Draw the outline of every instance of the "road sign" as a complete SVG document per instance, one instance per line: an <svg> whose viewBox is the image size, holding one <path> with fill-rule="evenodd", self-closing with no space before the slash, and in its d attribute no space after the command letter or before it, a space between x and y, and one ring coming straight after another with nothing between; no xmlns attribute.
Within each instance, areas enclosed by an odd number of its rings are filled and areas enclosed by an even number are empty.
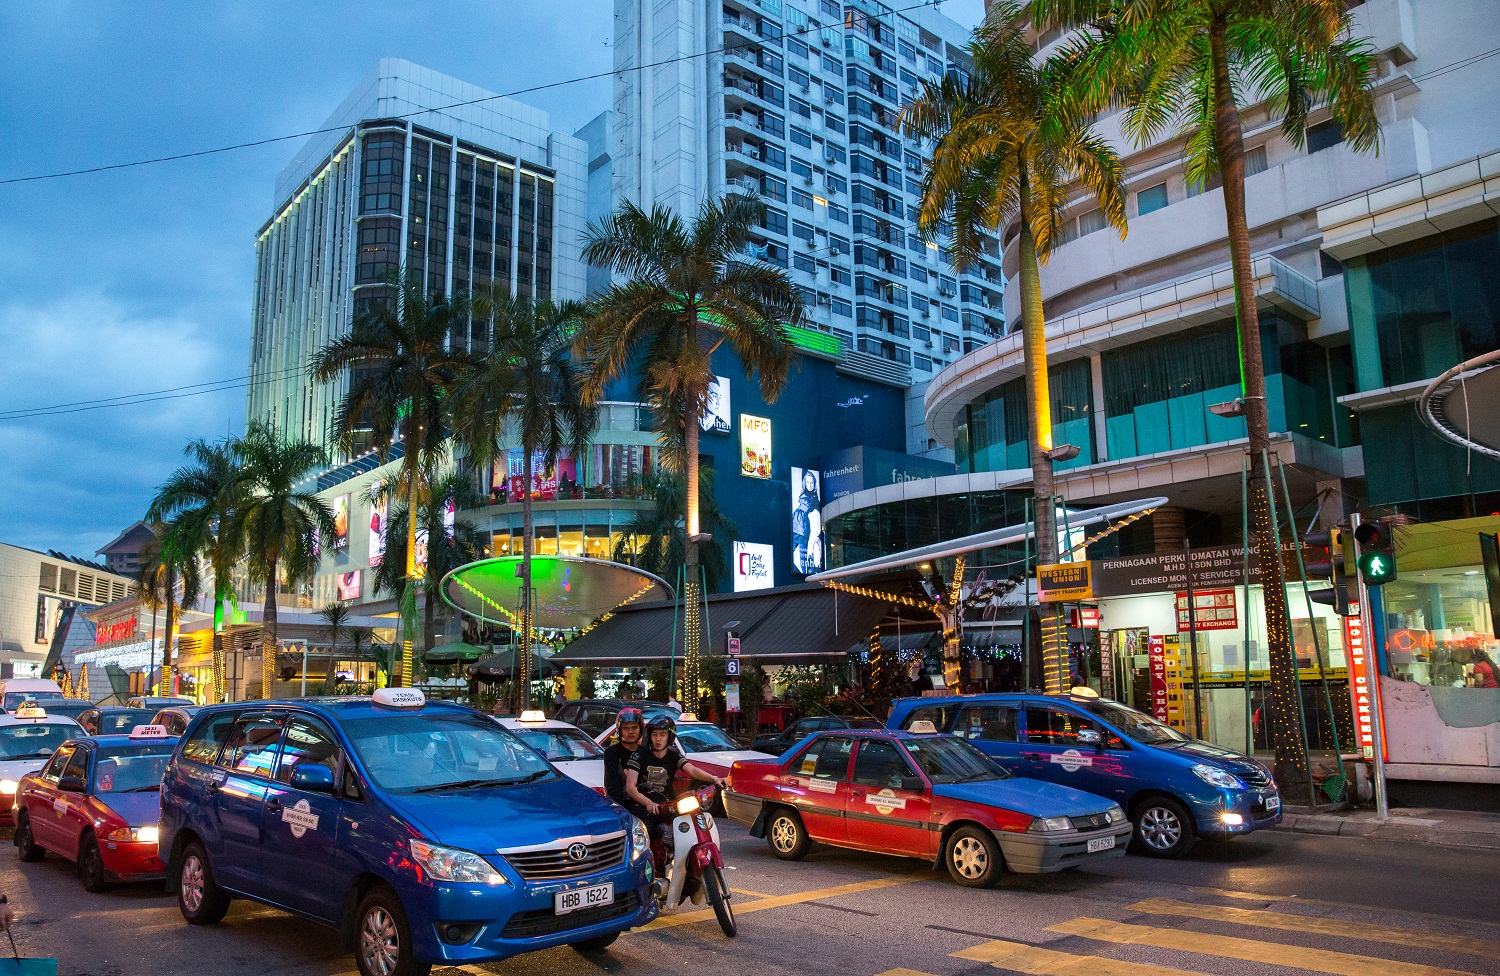
<svg viewBox="0 0 1500 976"><path fill-rule="evenodd" d="M733 657L738 656L740 652L740 638L736 636L731 635L727 637L727 643L726 648L728 656Z"/></svg>
<svg viewBox="0 0 1500 976"><path fill-rule="evenodd" d="M738 658L730 658L725 661L725 669L727 677L738 677L740 674L740 662Z"/></svg>
<svg viewBox="0 0 1500 976"><path fill-rule="evenodd" d="M727 683L725 687L726 703L726 711L730 713L737 713L741 711L740 692L740 685L737 681L732 683Z"/></svg>

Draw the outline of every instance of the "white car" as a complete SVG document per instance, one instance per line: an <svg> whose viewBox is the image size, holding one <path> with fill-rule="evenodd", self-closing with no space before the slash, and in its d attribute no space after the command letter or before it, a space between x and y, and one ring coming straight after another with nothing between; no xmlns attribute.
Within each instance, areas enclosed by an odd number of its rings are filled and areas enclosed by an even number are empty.
<svg viewBox="0 0 1500 976"><path fill-rule="evenodd" d="M687 759L704 771L719 776L726 776L731 766L738 761L759 761L777 758L766 753L744 749L724 731L711 723L698 720L690 713L685 713L676 723L677 744ZM614 740L616 730L612 724L595 739L602 746ZM685 776L679 783L679 794L686 783Z"/></svg>
<svg viewBox="0 0 1500 976"><path fill-rule="evenodd" d="M496 719L500 724L538 752L570 778L600 793L605 794L603 749L583 731L567 723L548 719L539 711L527 711L519 718L505 717Z"/></svg>
<svg viewBox="0 0 1500 976"><path fill-rule="evenodd" d="M12 714L0 714L0 825L14 826L13 805L19 782L23 776L41 769L59 746L66 740L86 734L85 730L71 718L60 716L48 717L43 707L26 702Z"/></svg>

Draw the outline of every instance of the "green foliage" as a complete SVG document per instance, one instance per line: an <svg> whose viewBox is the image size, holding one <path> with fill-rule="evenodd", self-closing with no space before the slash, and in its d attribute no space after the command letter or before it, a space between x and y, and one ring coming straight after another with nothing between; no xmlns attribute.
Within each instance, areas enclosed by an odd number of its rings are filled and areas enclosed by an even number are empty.
<svg viewBox="0 0 1500 976"><path fill-rule="evenodd" d="M786 697L795 704L800 714L807 715L826 714L825 701L834 694L834 678L827 666L819 665L789 666L782 669L780 677L787 687Z"/></svg>
<svg viewBox="0 0 1500 976"><path fill-rule="evenodd" d="M658 701L666 701L670 697L671 691L672 669L668 662L657 662L648 666L645 670L645 678L647 685L647 698Z"/></svg>
<svg viewBox="0 0 1500 976"><path fill-rule="evenodd" d="M248 475L237 507L228 513L226 532L245 541L251 574L267 582L269 593L283 576L289 585L311 577L316 569L317 535L330 537L336 532L332 510L315 492L301 489L307 476L325 463L326 457L322 449L307 441L284 440L273 428L253 423L237 446Z"/></svg>
<svg viewBox="0 0 1500 976"><path fill-rule="evenodd" d="M500 702L509 699L509 682L501 682L492 684L477 684L468 698L468 704L472 707L487 714L492 713Z"/></svg>
<svg viewBox="0 0 1500 976"><path fill-rule="evenodd" d="M663 471L648 477L654 503L652 509L637 512L615 546L613 559L631 564L675 583L677 569L685 564L686 536L682 514L685 506L685 484L682 476ZM717 591L728 579L728 554L739 535L739 526L718 508L713 491L714 468L700 465L699 513L702 531L712 535L711 541L698 545L699 557L710 591ZM644 542L637 545L636 539L644 536Z"/></svg>
<svg viewBox="0 0 1500 976"><path fill-rule="evenodd" d="M597 682L599 677L600 669L596 667L581 667L579 671L577 685L580 698L589 699L597 697Z"/></svg>

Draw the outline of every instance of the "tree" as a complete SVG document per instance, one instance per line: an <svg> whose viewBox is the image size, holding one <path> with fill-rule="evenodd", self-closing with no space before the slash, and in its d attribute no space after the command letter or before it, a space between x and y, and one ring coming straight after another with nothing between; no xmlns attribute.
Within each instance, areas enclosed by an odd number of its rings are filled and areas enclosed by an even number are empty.
<svg viewBox="0 0 1500 976"><path fill-rule="evenodd" d="M582 386L586 402L597 403L609 383L630 373L636 377L639 397L661 412L671 410L681 417L682 450L665 452L668 466L684 473L685 568L683 653L687 707L696 705L702 597L698 557L700 537L698 438L709 385L714 381L713 354L726 342L739 358L747 380L757 381L762 398L773 402L784 389L795 352L787 327L803 325L805 315L799 291L786 270L751 260L746 253L752 230L764 220L764 206L754 197L734 194L704 201L690 224L668 209L654 205L649 214L629 201L585 232L584 261L617 272L621 280L591 302L577 346L588 365Z"/></svg>
<svg viewBox="0 0 1500 976"><path fill-rule="evenodd" d="M213 659L216 675L223 662L223 631L225 606L235 601L231 574L244 552L244 539L235 536L233 514L241 503L248 478L237 439L214 445L198 438L184 450L192 463L178 468L158 490L146 514L147 521L173 520L177 539L193 555L205 558L211 568L213 587Z"/></svg>
<svg viewBox="0 0 1500 976"><path fill-rule="evenodd" d="M474 299L474 315L489 324L490 348L460 380L455 393L453 427L455 436L475 464L488 467L498 455L508 434L513 434L523 452L523 585L519 689L530 689L533 627L531 573L534 544L532 493L534 458L539 455L543 468L554 468L565 448L580 462L598 425L598 403L584 403L570 346L582 305L513 298L498 284Z"/></svg>
<svg viewBox="0 0 1500 976"><path fill-rule="evenodd" d="M1023 354L1028 405L1038 564L1058 562L1051 405L1039 265L1060 243L1073 180L1078 180L1109 223L1125 235L1123 168L1115 151L1091 127L1092 113L1086 113L1071 95L1065 63L1057 59L1035 65L1016 2L998 2L968 48L969 74L950 73L939 81L926 80L917 99L903 110L902 123L910 135L937 140L931 169L924 182L918 228L931 239L951 217L952 235L947 248L959 269L973 264L985 246L982 231L996 232L1014 219L1018 225L1018 256ZM1065 641L1053 638L1044 643L1048 691L1060 691L1067 672Z"/></svg>
<svg viewBox="0 0 1500 976"><path fill-rule="evenodd" d="M199 562L192 545L186 543L177 523L154 521L150 525L154 538L143 547L136 582L137 592L154 613L157 607L165 607L164 642L159 684L160 694L170 694L170 689L164 686L169 676L174 632L180 607L197 599L201 588ZM83 697L87 697L86 686Z"/></svg>
<svg viewBox="0 0 1500 976"><path fill-rule="evenodd" d="M685 484L681 474L658 472L650 477L654 504L651 509L638 512L624 530L614 549L613 558L665 578L672 578L675 567L685 564L686 536L683 516ZM718 509L713 492L713 469L705 466L700 471L700 523L710 538L699 546L698 556L709 590L717 590L727 579L728 564L726 554L739 534L739 526Z"/></svg>
<svg viewBox="0 0 1500 976"><path fill-rule="evenodd" d="M1188 181L1203 187L1217 173L1222 181L1241 361L1243 406L1251 460L1250 519L1261 566L1271 673L1272 721L1268 724L1284 791L1307 781L1301 709L1285 591L1285 570L1277 554L1267 465L1270 437L1263 358L1245 199L1245 167L1241 103L1260 102L1294 145L1303 146L1310 109L1324 104L1352 150L1363 152L1377 148L1379 132L1372 92L1376 65L1368 42L1353 37L1345 3L1323 0L1034 0L1030 10L1036 22L1084 27L1069 51L1079 96L1087 107L1124 106L1124 132L1142 146L1170 136L1182 140Z"/></svg>
<svg viewBox="0 0 1500 976"><path fill-rule="evenodd" d="M311 442L284 440L274 429L260 424L251 424L238 448L246 470L245 489L238 508L229 514L227 532L245 541L251 577L263 580L266 588L262 626L262 652L275 655L278 645L277 590L283 576L289 586L311 577L317 568L317 537L332 538L336 530L332 508L312 491L303 491L299 486L326 462L324 450Z"/></svg>
<svg viewBox="0 0 1500 976"><path fill-rule="evenodd" d="M328 694L335 693L337 672L336 668L339 632L348 627L348 622L352 616L351 604L341 601L337 601L326 604L317 612L325 623L329 634L330 646L329 659L325 674L325 689Z"/></svg>
<svg viewBox="0 0 1500 976"><path fill-rule="evenodd" d="M388 275L384 294L370 300L357 314L350 331L316 352L309 363L312 377L324 383L348 375L347 391L335 417L336 444L348 455L367 442L385 462L399 440L401 451L396 489L411 510L417 508L426 489L423 476L443 454L451 391L459 372L469 363L469 354L449 346L448 335L468 328L468 302L461 298L426 294L421 275ZM402 663L408 677L416 650L415 585L402 586ZM405 578L411 584L420 578L416 564L416 522L407 522Z"/></svg>

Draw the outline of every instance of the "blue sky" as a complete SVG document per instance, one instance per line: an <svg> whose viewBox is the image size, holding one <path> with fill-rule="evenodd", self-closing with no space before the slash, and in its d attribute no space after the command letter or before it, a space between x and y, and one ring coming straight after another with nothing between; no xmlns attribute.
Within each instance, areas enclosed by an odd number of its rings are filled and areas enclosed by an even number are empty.
<svg viewBox="0 0 1500 976"><path fill-rule="evenodd" d="M316 128L380 56L400 56L500 93L610 68L613 0L311 3L57 2L0 5L0 37L6 38L0 81L5 97L0 179L184 152ZM274 178L297 144L280 144L194 160L0 188L0 412L153 391L243 376L247 367L254 233L271 211ZM244 390L231 390L139 405L0 422L0 541L88 557L141 513L192 437L221 438L244 426ZM609 82L574 84L523 99L551 113L553 128L571 132L610 104ZM983 0L946 0L943 12L964 24L978 23Z"/></svg>

